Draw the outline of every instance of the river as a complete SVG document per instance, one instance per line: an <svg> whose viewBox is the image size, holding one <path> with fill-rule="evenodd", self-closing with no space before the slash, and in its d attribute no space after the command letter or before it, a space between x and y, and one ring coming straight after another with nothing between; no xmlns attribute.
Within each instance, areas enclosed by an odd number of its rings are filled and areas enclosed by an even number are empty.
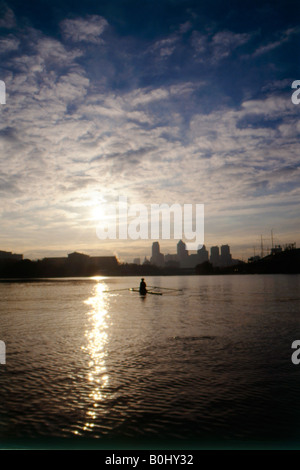
<svg viewBox="0 0 300 470"><path fill-rule="evenodd" d="M229 275L225 276L199 276L147 277L146 283L164 294L142 297L128 288L139 286L138 277L109 277L43 280L38 282L0 282L0 339L6 344L6 364L0 364L0 439L13 442L61 439L77 443L89 440L100 446L105 442L120 443L157 442L178 445L204 446L208 443L279 443L300 442L300 367L291 362L292 342L300 338L300 275Z"/></svg>

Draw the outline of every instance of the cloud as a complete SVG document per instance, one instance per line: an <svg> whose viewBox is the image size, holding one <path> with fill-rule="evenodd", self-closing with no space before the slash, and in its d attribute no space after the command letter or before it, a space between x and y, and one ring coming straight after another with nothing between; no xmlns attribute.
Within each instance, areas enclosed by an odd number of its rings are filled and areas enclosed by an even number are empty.
<svg viewBox="0 0 300 470"><path fill-rule="evenodd" d="M165 88L160 88L152 89L154 88L150 88L146 89L138 89L131 93L129 97L128 98L128 102L134 107L143 106L149 103L152 103L156 101L161 101L168 98L169 97L169 93L167 89Z"/></svg>
<svg viewBox="0 0 300 470"><path fill-rule="evenodd" d="M158 53L161 58L165 58L171 56L175 50L180 38L179 35L173 35L168 37L157 41L149 47L150 48L146 51L147 53L156 54Z"/></svg>
<svg viewBox="0 0 300 470"><path fill-rule="evenodd" d="M215 64L228 57L232 54L234 50L250 41L254 34L255 33L235 33L231 31L220 31L212 35L211 33L204 34L194 30L191 37L191 44L194 51L194 55L198 60L206 63Z"/></svg>
<svg viewBox="0 0 300 470"><path fill-rule="evenodd" d="M252 35L247 33L234 33L230 31L220 31L213 36L211 40L212 57L212 61L216 62L227 57L237 48L248 42L251 39Z"/></svg>
<svg viewBox="0 0 300 470"><path fill-rule="evenodd" d="M75 204L89 200L93 191L129 193L133 198L140 198L147 193L147 199L180 201L187 197L209 204L212 213L230 205L232 200L243 199L251 204L253 199L276 192L276 184L282 179L280 168L294 168L297 144L293 140L286 141L283 125L277 127L277 117L294 119L295 110L284 97L269 96L263 100L250 100L243 102L239 109L225 108L207 113L191 115L188 133L182 137L182 121L177 114L174 100L192 95L198 87L190 82L164 87L139 89L122 93L88 94L89 80L81 74L70 71L61 76L56 76L40 85L34 99L27 102L27 106L11 108L11 113L2 134L9 142L2 141L9 164L3 162L2 171L8 175L14 172L16 159L22 151L22 161L17 162L20 174L27 174L27 181L20 179L20 191L29 197L25 206L30 207L30 198L43 201L46 196L54 203L68 205L66 194L73 193ZM169 113L169 124L161 125L161 103ZM285 171L286 182L292 182L298 175L297 171ZM266 129L266 120L274 120L274 125ZM11 145L12 140L23 148L19 151ZM68 113L69 105L74 105L75 112ZM43 180L43 197L38 193ZM274 175L271 171L276 161L277 166ZM23 93L29 85L26 81L22 89ZM14 122L18 122L18 130L12 126ZM145 129L144 122L150 123ZM152 106L159 102L159 107ZM166 178L171 180L166 185Z"/></svg>
<svg viewBox="0 0 300 470"><path fill-rule="evenodd" d="M179 28L179 32L182 34L183 34L189 31L192 27L192 23L190 21L186 21L185 23L180 24Z"/></svg>
<svg viewBox="0 0 300 470"><path fill-rule="evenodd" d="M8 53L12 51L16 51L19 48L20 42L17 38L12 35L7 35L9 36L0 39L0 54L4 54Z"/></svg>
<svg viewBox="0 0 300 470"><path fill-rule="evenodd" d="M0 28L10 29L16 26L16 19L13 10L8 7L5 3L1 3L0 6L0 15L1 13L0 22Z"/></svg>
<svg viewBox="0 0 300 470"><path fill-rule="evenodd" d="M0 175L0 195L2 196L8 193L15 197L16 195L20 195L22 194L18 187L18 183L15 178L12 177L8 178L2 178Z"/></svg>
<svg viewBox="0 0 300 470"><path fill-rule="evenodd" d="M194 50L197 55L201 55L205 53L207 49L208 45L208 37L202 33L198 31L193 31L191 38L191 44Z"/></svg>
<svg viewBox="0 0 300 470"><path fill-rule="evenodd" d="M251 100L243 101L242 106L247 113L258 114L273 117L282 117L291 114L295 114L295 105L293 105L289 96L289 100L286 96L280 96L271 94L263 99Z"/></svg>
<svg viewBox="0 0 300 470"><path fill-rule="evenodd" d="M279 39L269 42L266 44L260 46L256 49L252 55L252 57L256 57L260 56L280 47L284 44L288 42L294 35L299 34L300 30L299 26L298 27L290 28L279 34Z"/></svg>
<svg viewBox="0 0 300 470"><path fill-rule="evenodd" d="M103 39L100 37L108 26L108 23L105 18L95 15L89 15L85 18L67 19L61 22L60 24L63 37L67 40L71 41L75 43L85 42L86 43L99 44L103 42Z"/></svg>
<svg viewBox="0 0 300 470"><path fill-rule="evenodd" d="M59 41L55 39L48 37L43 36L38 39L37 43L32 45L32 46L39 58L45 65L49 64L49 66L54 65L67 66L73 63L74 60L82 55L82 51L79 49L70 49L65 46Z"/></svg>
<svg viewBox="0 0 300 470"><path fill-rule="evenodd" d="M276 80L272 80L262 87L262 91L265 92L272 92L278 90L282 90L287 88L291 89L291 85L293 81L293 79L291 78L284 78L286 79Z"/></svg>
<svg viewBox="0 0 300 470"><path fill-rule="evenodd" d="M240 47L248 43L252 36L223 30L205 35L191 30L190 25L181 28L201 63L201 69L196 68L189 49L185 55L186 62L173 62L179 73L164 76L159 66L155 81L141 70L141 57L135 53L143 47L131 41L130 47L116 33L112 33L105 53L98 47L96 56L86 55L90 44L100 44L108 23L102 17L94 16L61 22L62 40L54 38L32 28L2 38L3 49L15 51L3 65L8 96L0 128L0 151L5 157L0 160L0 186L3 211L7 214L2 225L7 237L15 235L21 238L20 218L24 221L34 244L43 243L40 227L51 232L52 243L58 245L65 236L65 243L83 231L91 246L98 242L90 222L90 210L100 199L126 195L132 202L205 203L209 231L219 230L213 221L217 219L224 229L232 230L248 217L261 217L280 202L278 214L292 214L299 198L298 134L300 130L297 109L283 93L285 81L272 79L262 98L255 96L250 86L246 98L236 103L223 94L221 102L210 101L209 89L211 84L202 73L202 64L206 61L211 65L219 64ZM150 70L158 57L165 59L184 47L179 33L166 38L153 40L143 56ZM121 82L119 71L124 68ZM119 54L107 53L117 49Z"/></svg>

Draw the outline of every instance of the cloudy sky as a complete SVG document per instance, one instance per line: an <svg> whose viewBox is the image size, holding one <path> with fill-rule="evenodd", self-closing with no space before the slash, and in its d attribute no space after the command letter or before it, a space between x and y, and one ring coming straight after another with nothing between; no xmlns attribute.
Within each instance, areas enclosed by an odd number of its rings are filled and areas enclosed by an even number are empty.
<svg viewBox="0 0 300 470"><path fill-rule="evenodd" d="M0 3L0 79L6 83L6 104L0 104L0 206L1 218L0 249L23 253L31 258L68 253L73 250L102 254L115 254L126 260L150 254L151 241L100 241L95 232L104 203L114 201L119 196L127 196L129 203L205 204L205 246L230 244L234 258L252 256L255 245L258 253L262 234L265 247L271 245L270 233L273 228L274 243L300 242L299 229L300 190L299 185L300 164L299 160L300 106L291 103L292 82L300 78L299 61L300 39L299 9L296 1L144 0L28 1L15 0ZM161 242L162 252L175 252L176 241Z"/></svg>

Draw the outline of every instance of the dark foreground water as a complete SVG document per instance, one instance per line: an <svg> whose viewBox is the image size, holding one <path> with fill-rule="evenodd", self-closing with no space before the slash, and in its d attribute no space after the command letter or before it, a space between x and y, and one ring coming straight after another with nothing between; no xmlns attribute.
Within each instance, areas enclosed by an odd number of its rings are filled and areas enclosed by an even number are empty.
<svg viewBox="0 0 300 470"><path fill-rule="evenodd" d="M209 442L300 443L300 367L291 362L291 343L300 337L300 275L265 275L259 276L150 277L146 279L148 285L167 287L183 291L163 290L164 296L149 295L145 298L127 290L114 290L138 286L139 278L113 278L52 280L34 283L0 283L0 339L6 343L6 365L0 365L0 442L40 439L50 442L54 438L69 438L78 443L88 438L100 444L109 438L116 442L176 442L179 446L191 441L200 447Z"/></svg>

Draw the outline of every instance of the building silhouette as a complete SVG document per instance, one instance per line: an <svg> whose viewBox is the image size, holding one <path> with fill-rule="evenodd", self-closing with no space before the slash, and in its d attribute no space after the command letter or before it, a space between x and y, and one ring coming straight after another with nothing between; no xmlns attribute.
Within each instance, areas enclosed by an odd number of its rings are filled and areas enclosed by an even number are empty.
<svg viewBox="0 0 300 470"><path fill-rule="evenodd" d="M180 267L188 267L188 259L189 255L187 250L186 249L186 245L181 239L177 244L177 254L178 260Z"/></svg>
<svg viewBox="0 0 300 470"><path fill-rule="evenodd" d="M166 254L165 257L165 266L170 267L179 267L178 255L176 254Z"/></svg>
<svg viewBox="0 0 300 470"><path fill-rule="evenodd" d="M205 247L205 245L203 245L203 247L198 249L196 254L189 254L187 250L187 257L185 260L183 267L192 268L196 267L196 266L205 262L208 261L208 252Z"/></svg>
<svg viewBox="0 0 300 470"><path fill-rule="evenodd" d="M231 266L232 264L232 257L230 253L230 249L229 245L222 245L221 247L220 266L224 267Z"/></svg>
<svg viewBox="0 0 300 470"><path fill-rule="evenodd" d="M210 252L210 260L211 264L215 267L218 267L220 264L220 258L219 247L217 246L212 246Z"/></svg>
<svg viewBox="0 0 300 470"><path fill-rule="evenodd" d="M233 260L230 251L230 245L221 245L221 253L219 246L213 246L210 250L210 257L205 245L198 249L196 253L192 253L190 254L186 248L186 244L180 239L177 244L177 254L169 254L163 255L160 250L159 242L153 242L152 247L152 255L149 262L153 265L161 267L165 266L168 267L178 267L186 269L192 269L199 265L209 262L215 267L226 267L231 266L238 260Z"/></svg>
<svg viewBox="0 0 300 470"><path fill-rule="evenodd" d="M23 254L13 254L12 252L8 252L0 250L0 260L9 260L18 261L23 260Z"/></svg>
<svg viewBox="0 0 300 470"><path fill-rule="evenodd" d="M71 276L77 274L90 276L93 275L111 273L117 272L119 264L117 258L114 256L91 256L76 252L72 252L66 257L54 257L44 258L41 262L41 269L45 271L48 275L58 273Z"/></svg>
<svg viewBox="0 0 300 470"><path fill-rule="evenodd" d="M197 258L198 264L202 264L202 263L210 261L209 260L209 254L204 244L200 249L197 250Z"/></svg>
<svg viewBox="0 0 300 470"><path fill-rule="evenodd" d="M151 264L162 267L163 265L164 267L164 256L160 251L160 247L159 242L153 242L152 247L152 256L150 260Z"/></svg>

